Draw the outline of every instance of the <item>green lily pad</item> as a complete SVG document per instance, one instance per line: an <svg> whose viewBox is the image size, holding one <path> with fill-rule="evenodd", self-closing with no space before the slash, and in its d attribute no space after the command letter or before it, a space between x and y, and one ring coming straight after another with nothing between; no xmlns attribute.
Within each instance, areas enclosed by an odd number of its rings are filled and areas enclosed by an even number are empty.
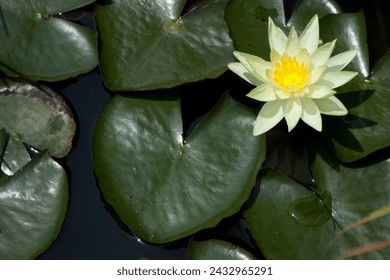
<svg viewBox="0 0 390 280"><path fill-rule="evenodd" d="M70 150L72 146L72 139L75 133L76 125L70 109L62 97L46 86L21 82L15 82L8 80L0 80L0 127L4 127L10 133L18 136L20 140L40 150L49 150L50 154L57 157L65 156Z"/></svg>
<svg viewBox="0 0 390 280"><path fill-rule="evenodd" d="M297 32L301 33L307 24L316 13L320 19L328 15L337 14L342 13L342 9L340 7L337 3L337 1L329 0L318 0L314 1L310 0L302 0L298 8L292 15L288 22L288 26L294 26ZM339 30L344 29L344 24L342 29L339 26Z"/></svg>
<svg viewBox="0 0 390 280"><path fill-rule="evenodd" d="M276 25L286 30L285 24L287 21L284 10L284 5L282 0L231 0L226 9L226 18L234 44L236 50L256 55L268 60L270 52L268 40L268 17L271 17ZM288 21L287 26L294 25L297 31L302 31L314 14L318 14L320 18L329 14L342 12L335 1L329 0L322 0L318 1L304 0L300 4L297 10L292 15L291 19Z"/></svg>
<svg viewBox="0 0 390 280"><path fill-rule="evenodd" d="M231 0L226 8L226 13L225 17L228 24L231 36L233 40L235 49L244 52L259 56L268 59L270 51L268 41L268 16L274 19L275 23L281 26L285 24L285 17L283 1L281 0Z"/></svg>
<svg viewBox="0 0 390 280"><path fill-rule="evenodd" d="M223 218L236 213L247 199L255 182L257 173L264 159L265 153L265 138L252 136L253 125L256 115L251 109L238 103L226 95L192 132L188 139L183 139L183 133L180 108L180 100L176 94L165 93L144 94L128 97L117 95L105 106L97 122L93 143L94 165L100 187L105 198L113 207L121 218L137 236L150 242L161 243L172 241L192 234L202 229L215 226Z"/></svg>
<svg viewBox="0 0 390 280"><path fill-rule="evenodd" d="M202 241L196 241L192 239L189 244L188 249L188 259L193 260L252 260L256 257L248 251L243 248L236 245L230 242L215 239Z"/></svg>
<svg viewBox="0 0 390 280"><path fill-rule="evenodd" d="M60 18L58 14L92 3L94 0L73 0L69 1L55 0L2 0L0 6L0 40L2 44L0 50L0 70L4 71L8 76L19 77L24 77L35 80L58 81L87 72L96 67L98 62L96 33L90 29L75 23Z"/></svg>
<svg viewBox="0 0 390 280"><path fill-rule="evenodd" d="M312 171L318 187L317 192L327 194L322 197L308 190L280 173L273 171L268 172L262 180L260 193L251 208L243 213L251 233L266 257L270 259L335 259L350 249L377 241L390 240L389 217L384 217L357 227L339 236L341 229L367 215L379 207L388 205L390 197L390 190L388 183L390 176L390 162L386 160L375 163L360 165L348 165L337 160L329 150L323 150L327 142L314 138L317 144L314 150L316 156L312 166ZM294 217L291 205L305 198L311 196L313 200L317 196L317 203L307 204L300 217ZM356 256L354 257L360 259L388 259L390 255L390 250L379 250ZM331 215L325 223L309 224L316 221L312 218ZM320 201L324 201L325 207L319 208ZM328 202L331 195L331 207Z"/></svg>
<svg viewBox="0 0 390 280"><path fill-rule="evenodd" d="M366 42L365 20L363 13L345 14L328 16L321 23L320 29L324 30L322 36L326 39L338 37L335 53L349 49L359 49L360 52L347 69L357 71L359 74L355 79L346 85L336 90L341 93L337 95L339 98L349 110L349 115L343 118L324 118L324 129L333 144L336 155L343 161L350 162L363 158L373 152L390 145L390 114L388 109L390 106L390 73L390 55L388 52L370 74L368 59L368 52ZM343 29L338 27L343 22Z"/></svg>
<svg viewBox="0 0 390 280"><path fill-rule="evenodd" d="M46 152L39 154L11 176L7 176L3 173L0 177L0 259L29 259L37 257L42 252L51 244L58 234L60 229L66 212L68 199L68 190L66 173L59 164L54 161ZM5 150L7 153L8 146Z"/></svg>
<svg viewBox="0 0 390 280"><path fill-rule="evenodd" d="M227 70L226 65L233 60L233 47L224 18L224 11L227 0L215 1L203 1L188 12L182 13L186 0L174 0L170 1L160 0L145 1L139 0L128 1L124 0L100 1L96 7L95 12L99 34L102 42L100 50L100 67L106 86L112 90L125 90L167 88L181 84L209 78L215 78Z"/></svg>

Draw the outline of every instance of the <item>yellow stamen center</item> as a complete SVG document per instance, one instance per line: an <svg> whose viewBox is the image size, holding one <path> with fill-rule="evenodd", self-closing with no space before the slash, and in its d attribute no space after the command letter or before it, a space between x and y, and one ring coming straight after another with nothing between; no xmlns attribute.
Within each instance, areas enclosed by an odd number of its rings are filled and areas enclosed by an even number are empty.
<svg viewBox="0 0 390 280"><path fill-rule="evenodd" d="M274 64L274 80L275 84L279 86L284 92L288 91L289 92L295 92L300 93L300 91L305 85L307 81L308 77L308 66L303 63L299 63L295 57L291 57L287 55L283 55L280 62Z"/></svg>

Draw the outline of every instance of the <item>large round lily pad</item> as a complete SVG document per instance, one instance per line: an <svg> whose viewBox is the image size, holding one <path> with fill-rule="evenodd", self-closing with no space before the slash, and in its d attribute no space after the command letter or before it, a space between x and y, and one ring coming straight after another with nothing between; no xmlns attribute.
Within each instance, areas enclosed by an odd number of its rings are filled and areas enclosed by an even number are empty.
<svg viewBox="0 0 390 280"><path fill-rule="evenodd" d="M35 80L57 81L78 75L89 71L97 66L97 43L95 31L73 22L61 18L57 15L91 3L95 0L12 0L2 0L0 4L0 39L1 43L0 54L0 70L4 71L8 76L20 76Z"/></svg>
<svg viewBox="0 0 390 280"><path fill-rule="evenodd" d="M66 212L68 199L68 189L66 173L59 164L54 161L45 151L34 158L17 171L11 176L7 176L1 170L0 175L0 259L27 259L34 258L44 251L53 241L59 232ZM0 139L4 138L5 134L1 132ZM8 146L5 149L7 152Z"/></svg>
<svg viewBox="0 0 390 280"><path fill-rule="evenodd" d="M98 1L95 11L98 29L101 40L100 57L100 67L106 86L112 90L155 89L172 87L183 83L192 82L208 78L215 78L227 70L226 65L233 60L233 47L224 18L224 11L227 0L216 1L206 0L199 3L189 11L182 11L187 1L183 0L153 0L149 1L137 0L130 1L124 0Z"/></svg>
<svg viewBox="0 0 390 280"><path fill-rule="evenodd" d="M0 82L0 128L3 127L11 134L15 135L22 141L40 150L48 150L51 155L58 157L62 157L69 153L72 146L72 140L76 129L76 125L71 111L63 98L52 90L46 86L21 82L14 82L3 78Z"/></svg>
<svg viewBox="0 0 390 280"><path fill-rule="evenodd" d="M136 235L150 242L159 243L172 241L192 234L202 229L215 226L221 219L237 212L248 197L255 182L256 176L265 156L265 142L263 137L254 137L252 133L255 113L247 107L240 104L227 95L217 105L192 132L188 139L183 139L183 133L180 106L180 101L177 95L158 93L152 95L143 93L132 97L116 96L106 105L97 122L93 144L94 164L100 187L105 198L114 208L122 219Z"/></svg>

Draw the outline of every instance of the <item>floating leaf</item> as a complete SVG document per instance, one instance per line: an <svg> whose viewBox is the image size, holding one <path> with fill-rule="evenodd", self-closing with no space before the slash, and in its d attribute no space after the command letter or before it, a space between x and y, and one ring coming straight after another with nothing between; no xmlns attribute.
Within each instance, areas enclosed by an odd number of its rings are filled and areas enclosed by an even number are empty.
<svg viewBox="0 0 390 280"><path fill-rule="evenodd" d="M246 220L251 233L267 259L332 259L351 249L369 244L377 241L390 239L389 219L383 218L358 226L340 235L339 230L377 209L378 205L387 206L390 198L390 190L388 183L390 176L390 164L387 160L372 164L358 165L349 165L340 162L333 156L329 150L324 150L326 142L313 137L316 146L313 150L316 156L312 168L314 177L318 186L317 190L319 194L315 194L287 177L274 171L269 171L262 179L260 193L254 203L244 214ZM293 217L290 206L308 196L317 197L317 203L303 205L306 209L300 217ZM355 258L370 259L388 259L390 255L390 250L378 250L355 256ZM307 222L315 222L314 215L319 218L331 214L331 218L324 223L315 223L311 225ZM332 198L331 208L327 201L330 194ZM322 200L326 207L318 208ZM321 196L324 191L327 195Z"/></svg>
<svg viewBox="0 0 390 280"><path fill-rule="evenodd" d="M192 234L202 229L215 226L223 218L236 213L247 199L254 184L258 170L264 159L264 137L254 137L252 133L255 113L226 95L192 132L188 139L184 140L183 135L179 98L175 95L158 93L149 95L144 93L130 97L116 96L106 105L99 118L96 127L93 146L95 171L98 178L100 187L106 200L112 205L122 219L136 235L150 242L159 243L172 241Z"/></svg>
<svg viewBox="0 0 390 280"><path fill-rule="evenodd" d="M60 18L58 14L95 2L91 0L39 0L2 0L0 4L0 40L2 44L0 50L0 70L4 71L8 76L26 77L32 80L41 80L54 81L61 80L87 72L97 66L97 43L95 31L78 24Z"/></svg>
<svg viewBox="0 0 390 280"><path fill-rule="evenodd" d="M231 0L226 8L226 20L228 24L231 36L233 40L235 49L244 52L259 56L268 59L270 51L268 41L268 16L274 19L275 23L282 25L285 23L285 17L283 5L283 0Z"/></svg>
<svg viewBox="0 0 390 280"><path fill-rule="evenodd" d="M377 64L370 77L365 77L369 74L368 53L366 42L365 19L363 13L349 14L332 15L321 21L321 26L324 31L322 35L324 39L328 39L338 37L335 53L349 49L358 49L361 51L348 68L360 73L355 79L345 86L336 90L343 93L338 95L339 99L345 104L349 111L349 115L343 118L325 118L324 124L324 128L332 142L337 156L343 161L349 162L357 160L373 152L390 145L390 114L388 108L390 108L390 73L390 55L389 53ZM344 28L338 28L342 22Z"/></svg>
<svg viewBox="0 0 390 280"><path fill-rule="evenodd" d="M328 15L334 14L338 14L342 12L342 10L336 1L330 0L318 0L314 1L310 0L302 0L296 11L292 14L291 18L288 22L288 26L295 26L297 33L301 33L307 24L313 16L313 15L317 14L320 19ZM344 30L344 24L343 28L339 28L339 30Z"/></svg>
<svg viewBox="0 0 390 280"><path fill-rule="evenodd" d="M151 89L172 87L181 84L219 76L227 69L226 65L233 60L233 48L227 26L224 20L224 11L227 1L204 1L189 11L183 12L186 0L153 0L149 1L137 0L130 1L122 0L100 1L96 7L95 11L99 33L102 42L100 50L100 68L107 87L113 90Z"/></svg>
<svg viewBox="0 0 390 280"><path fill-rule="evenodd" d="M76 126L70 109L63 99L63 98L46 86L35 84L13 82L9 80L0 80L0 127L5 127L8 132L19 137L20 140L38 149L43 150L48 149L51 155L58 157L65 156L70 150L72 146L72 139L75 132Z"/></svg>
<svg viewBox="0 0 390 280"><path fill-rule="evenodd" d="M11 176L0 176L0 259L27 259L34 258L44 251L52 242L58 234L67 209L68 195L67 177L65 171L45 153L41 153L26 164L18 171Z"/></svg>
<svg viewBox="0 0 390 280"><path fill-rule="evenodd" d="M286 29L285 24L287 20L285 16L283 0L231 0L226 9L226 18L234 44L236 50L256 55L268 60L270 51L268 40L268 17L272 18L275 24L282 28ZM333 0L325 0L315 1L305 0L300 3L298 10L292 16L288 23L288 26L294 25L297 31L302 31L314 14L318 14L320 18L329 14L342 12L339 7ZM289 33L285 30L286 34Z"/></svg>
<svg viewBox="0 0 390 280"><path fill-rule="evenodd" d="M215 239L202 241L196 241L192 239L189 245L188 250L188 259L193 260L252 260L256 257L248 251L243 248L236 245L230 242Z"/></svg>

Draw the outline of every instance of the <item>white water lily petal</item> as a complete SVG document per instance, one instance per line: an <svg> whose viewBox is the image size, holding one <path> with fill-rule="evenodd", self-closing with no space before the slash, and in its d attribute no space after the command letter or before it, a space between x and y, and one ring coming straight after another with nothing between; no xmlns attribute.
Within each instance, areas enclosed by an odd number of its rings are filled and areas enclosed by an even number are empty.
<svg viewBox="0 0 390 280"><path fill-rule="evenodd" d="M273 66L271 62L266 61L263 59L259 57L255 57L250 59L248 57L247 61L249 64L253 69L257 75L257 77L265 83L269 82L266 74L266 70L272 68Z"/></svg>
<svg viewBox="0 0 390 280"><path fill-rule="evenodd" d="M333 40L332 42L328 43L325 44L320 47L312 54L310 58L312 62L316 67L326 64L330 57L333 51L337 40Z"/></svg>
<svg viewBox="0 0 390 280"><path fill-rule="evenodd" d="M326 86L315 85L311 85L309 88L308 98L316 99L325 98L335 94L337 92Z"/></svg>
<svg viewBox="0 0 390 280"><path fill-rule="evenodd" d="M332 57L328 60L326 64L328 67L328 71L331 72L336 71L340 71L344 69L346 65L348 65L355 57L358 54L359 50L350 50L336 55Z"/></svg>
<svg viewBox="0 0 390 280"><path fill-rule="evenodd" d="M337 71L335 72L327 72L323 77L317 84L327 86L333 89L345 84L351 80L358 74L357 72L345 71Z"/></svg>
<svg viewBox="0 0 390 280"><path fill-rule="evenodd" d="M297 53L296 57L297 61L301 64L304 63L302 64L309 65L310 63L310 56L306 49L302 49Z"/></svg>
<svg viewBox="0 0 390 280"><path fill-rule="evenodd" d="M322 114L338 116L342 116L347 114L349 112L348 111L341 101L334 96L330 96L329 98L319 99L314 100L319 109Z"/></svg>
<svg viewBox="0 0 390 280"><path fill-rule="evenodd" d="M253 99L264 102L276 100L277 98L274 92L272 84L264 84L257 87L248 93L247 96Z"/></svg>
<svg viewBox="0 0 390 280"><path fill-rule="evenodd" d="M261 84L265 82L268 82L268 80L265 75L266 74L260 73L259 73L252 68L251 62L256 61L259 63L263 60L259 57L249 54L237 51L234 51L233 53L235 57L239 60L248 71L259 80L263 82L259 83Z"/></svg>
<svg viewBox="0 0 390 280"><path fill-rule="evenodd" d="M262 134L266 132L272 128L283 119L283 113L284 101L274 100L276 101L271 101L264 104L259 113L255 122L253 134L254 136Z"/></svg>
<svg viewBox="0 0 390 280"><path fill-rule="evenodd" d="M298 36L296 32L294 27L292 27L287 40L286 46L285 53L290 56L293 57L301 50L301 46L299 41Z"/></svg>
<svg viewBox="0 0 390 280"><path fill-rule="evenodd" d="M322 131L322 121L319 108L318 108L316 104L313 100L308 98L304 98L303 100L302 98L302 115L301 117L304 122L313 128L318 131Z"/></svg>
<svg viewBox="0 0 390 280"><path fill-rule="evenodd" d="M227 65L229 69L246 81L251 84L257 86L263 83L259 80L259 79L249 72L247 68L245 68L243 64L238 62L233 62L235 63L230 63Z"/></svg>
<svg viewBox="0 0 390 280"><path fill-rule="evenodd" d="M275 25L271 18L269 18L268 23L268 35L270 50L275 49L279 54L283 54L285 52L287 40L287 37L281 29Z"/></svg>
<svg viewBox="0 0 390 280"><path fill-rule="evenodd" d="M302 111L302 107L301 98L297 97L292 98L288 99L284 109L284 113L286 121L288 126L288 130L289 132L296 126L298 122L301 117Z"/></svg>
<svg viewBox="0 0 390 280"><path fill-rule="evenodd" d="M280 99L286 99L291 97L291 94L289 92L285 92L278 88L274 88L275 95Z"/></svg>
<svg viewBox="0 0 390 280"><path fill-rule="evenodd" d="M326 65L322 65L322 66L317 67L312 70L309 75L310 75L310 78L309 85L313 85L314 84L318 81L323 78L327 69Z"/></svg>
<svg viewBox="0 0 390 280"><path fill-rule="evenodd" d="M300 43L302 48L304 48L311 54L318 48L319 38L319 26L318 17L316 14L310 21L304 30L301 34L299 38Z"/></svg>
<svg viewBox="0 0 390 280"><path fill-rule="evenodd" d="M281 61L281 56L275 49L271 49L270 56L270 58L271 64L278 63Z"/></svg>

